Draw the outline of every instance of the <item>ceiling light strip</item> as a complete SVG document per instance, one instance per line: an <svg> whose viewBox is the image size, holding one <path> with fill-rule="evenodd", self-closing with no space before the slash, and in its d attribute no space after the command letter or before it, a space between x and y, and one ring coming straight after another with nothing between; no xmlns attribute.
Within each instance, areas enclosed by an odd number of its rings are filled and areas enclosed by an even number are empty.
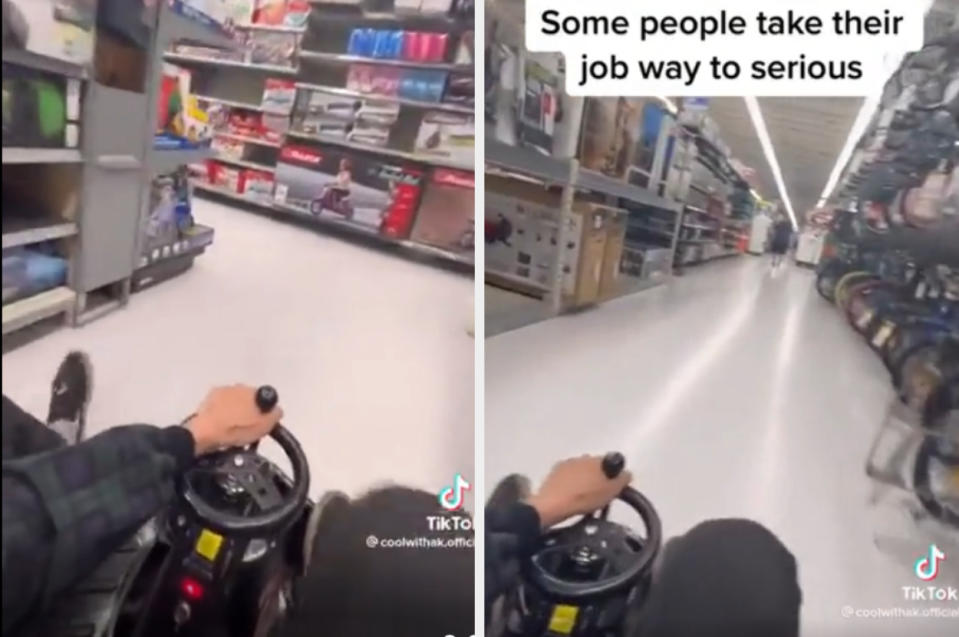
<svg viewBox="0 0 959 637"><path fill-rule="evenodd" d="M765 155L774 177L778 190L794 229L798 231L799 227L796 215L792 205L775 152L760 106L756 97L749 96L744 98L748 110Z"/></svg>

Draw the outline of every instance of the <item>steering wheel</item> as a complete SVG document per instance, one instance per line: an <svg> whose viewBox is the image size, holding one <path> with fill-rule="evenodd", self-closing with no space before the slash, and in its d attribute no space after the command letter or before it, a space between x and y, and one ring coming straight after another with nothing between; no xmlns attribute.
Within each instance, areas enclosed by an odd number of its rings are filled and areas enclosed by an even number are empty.
<svg viewBox="0 0 959 637"><path fill-rule="evenodd" d="M571 601L606 596L628 589L649 572L660 549L662 538L661 521L651 502L636 490L627 486L617 498L630 506L642 519L647 532L644 540L624 526L608 521L609 505L602 512L586 515L573 525L552 530L544 534L537 549L526 564L526 575L529 581L549 595ZM618 453L609 453L602 460L602 470L609 479L614 479L621 473L625 465L624 457Z"/></svg>
<svg viewBox="0 0 959 637"><path fill-rule="evenodd" d="M264 533L286 524L302 511L307 499L310 479L308 463L300 444L292 434L278 423L269 435L283 450L292 465L293 481L289 493L282 494L273 478L274 473L268 460L257 454L257 443L241 448L233 448L204 455L188 470L179 484L180 495L201 523L215 531L227 534L249 534ZM223 504L213 504L196 488L197 481L205 477L213 479L224 491L234 494L247 493L260 512L241 515L223 508ZM272 387L265 386L258 388L255 399L257 406L262 413L270 412L278 403L278 394Z"/></svg>

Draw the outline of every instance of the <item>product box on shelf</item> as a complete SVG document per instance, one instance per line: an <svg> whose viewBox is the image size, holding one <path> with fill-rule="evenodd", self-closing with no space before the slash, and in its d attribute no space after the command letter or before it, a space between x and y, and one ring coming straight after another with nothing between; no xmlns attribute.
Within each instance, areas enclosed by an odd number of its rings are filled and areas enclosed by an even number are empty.
<svg viewBox="0 0 959 637"><path fill-rule="evenodd" d="M257 139L265 138L265 133L262 114L257 112L247 111L241 111L233 110L228 117L226 132L235 135Z"/></svg>
<svg viewBox="0 0 959 637"><path fill-rule="evenodd" d="M288 115L267 113L263 113L261 121L262 123L262 137L268 141L275 142L281 142L289 128L290 121Z"/></svg>
<svg viewBox="0 0 959 637"><path fill-rule="evenodd" d="M81 94L81 80L40 72L4 63L2 84L3 96L2 146L46 148L77 148L80 142Z"/></svg>
<svg viewBox="0 0 959 637"><path fill-rule="evenodd" d="M607 229L611 216L621 214L618 210L579 201L574 202L565 235L561 235L559 222L560 194L540 187L504 178L488 175L486 182L486 271L505 274L520 289L530 286L544 292L552 287L551 274L558 250L562 273L563 303L569 307L578 307L598 302L607 240ZM565 236L565 244L560 248L560 236Z"/></svg>
<svg viewBox="0 0 959 637"><path fill-rule="evenodd" d="M339 218L394 238L407 238L419 203L423 174L420 168L400 162L391 162L377 155L326 145L308 146L287 144L280 149L276 172L275 202L298 208L315 216Z"/></svg>
<svg viewBox="0 0 959 637"><path fill-rule="evenodd" d="M620 268L625 242L628 214L626 210L614 208L605 208L607 218L606 222L607 236L604 250L600 280L599 295L600 300L606 300L616 297L620 292Z"/></svg>
<svg viewBox="0 0 959 637"><path fill-rule="evenodd" d="M173 173L157 176L152 183L148 214L144 231L145 239L144 248L149 251L158 245L170 243L177 240L182 232L193 225L187 169L183 168Z"/></svg>
<svg viewBox="0 0 959 637"><path fill-rule="evenodd" d="M424 190L421 206L417 214L411 237L414 241L438 247L452 252L472 255L474 247L474 177L472 173L443 169L434 169Z"/></svg>
<svg viewBox="0 0 959 637"><path fill-rule="evenodd" d="M399 104L382 100L348 97L317 91L302 91L294 111L292 126L296 131L326 138L346 140L355 143L373 146L383 146L387 145L393 126L398 120Z"/></svg>
<svg viewBox="0 0 959 637"><path fill-rule="evenodd" d="M579 155L582 168L597 171L616 178L624 178L631 167L640 141L641 123L645 100L639 98L612 97L608 98L586 98L581 134Z"/></svg>
<svg viewBox="0 0 959 637"><path fill-rule="evenodd" d="M221 136L216 136L213 140L211 146L217 156L230 159L239 160L244 158L245 144L244 142Z"/></svg>
<svg viewBox="0 0 959 637"><path fill-rule="evenodd" d="M3 0L4 52L15 48L80 65L87 65L93 60L97 7L97 0Z"/></svg>
<svg viewBox="0 0 959 637"><path fill-rule="evenodd" d="M36 244L27 248L19 247L2 251L2 303L7 304L65 284L67 280L68 270L68 260L56 253L57 247L51 244Z"/></svg>
<svg viewBox="0 0 959 637"><path fill-rule="evenodd" d="M256 7L253 14L253 22L257 24L270 25L275 26L284 24L286 12L286 0L256 0Z"/></svg>
<svg viewBox="0 0 959 637"><path fill-rule="evenodd" d="M211 161L209 178L211 184L234 193L240 194L241 173L241 169Z"/></svg>
<svg viewBox="0 0 959 637"><path fill-rule="evenodd" d="M292 110L296 99L297 92L295 81L275 78L268 78L265 82L261 105L263 109L275 113L289 114Z"/></svg>
<svg viewBox="0 0 959 637"><path fill-rule="evenodd" d="M211 143L213 132L209 116L190 91L191 75L189 71L171 64L164 64L160 85L157 96L157 128L155 136L155 147L161 149L195 148L207 146Z"/></svg>
<svg viewBox="0 0 959 637"><path fill-rule="evenodd" d="M283 67L294 67L299 34L270 31L254 31L249 32L246 43L250 62L254 64L269 65Z"/></svg>
<svg viewBox="0 0 959 637"><path fill-rule="evenodd" d="M468 165L472 165L474 160L475 134L475 124L473 116L469 115L434 111L425 113L420 125L415 143L415 152L420 155L445 158Z"/></svg>
<svg viewBox="0 0 959 637"><path fill-rule="evenodd" d="M190 18L212 26L217 25L226 29L231 29L234 25L248 23L253 19L255 0L166 0L171 9Z"/></svg>
<svg viewBox="0 0 959 637"><path fill-rule="evenodd" d="M269 202L273 200L274 182L274 177L272 173L264 171L249 169L244 169L240 174L238 183L239 193L250 199L265 202Z"/></svg>
<svg viewBox="0 0 959 637"><path fill-rule="evenodd" d="M552 54L528 54L521 78L522 82L516 97L519 102L517 113L518 136L521 143L549 156L552 152L556 123L558 99L561 77L557 69L560 56Z"/></svg>

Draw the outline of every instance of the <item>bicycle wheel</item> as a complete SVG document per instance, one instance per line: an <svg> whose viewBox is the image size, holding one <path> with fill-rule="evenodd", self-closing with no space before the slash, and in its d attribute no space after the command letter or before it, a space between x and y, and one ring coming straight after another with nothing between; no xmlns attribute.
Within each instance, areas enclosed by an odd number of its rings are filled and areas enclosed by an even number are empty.
<svg viewBox="0 0 959 637"><path fill-rule="evenodd" d="M850 285L865 279L873 278L874 275L867 271L861 270L854 270L843 275L836 284L834 294L834 301L840 309L844 306L847 291Z"/></svg>
<svg viewBox="0 0 959 637"><path fill-rule="evenodd" d="M953 425L947 436L927 436L921 444L916 457L913 474L913 487L920 504L932 517L952 527L959 528L959 429ZM954 422L959 422L959 413L954 410L945 416Z"/></svg>

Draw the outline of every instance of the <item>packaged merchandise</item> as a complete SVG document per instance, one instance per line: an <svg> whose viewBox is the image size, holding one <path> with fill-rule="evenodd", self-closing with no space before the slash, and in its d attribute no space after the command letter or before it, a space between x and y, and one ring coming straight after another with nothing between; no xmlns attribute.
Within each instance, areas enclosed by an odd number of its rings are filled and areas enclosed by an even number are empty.
<svg viewBox="0 0 959 637"><path fill-rule="evenodd" d="M68 269L68 261L55 253L55 246L41 244L25 248L15 248L3 251L2 260L2 271L3 287L2 300L4 304L35 295L47 290L66 284Z"/></svg>
<svg viewBox="0 0 959 637"><path fill-rule="evenodd" d="M221 136L216 136L212 142L212 148L218 156L230 159L240 160L244 158L244 151L246 146L243 142Z"/></svg>
<svg viewBox="0 0 959 637"><path fill-rule="evenodd" d="M520 107L517 112L518 118L517 124L520 143L548 155L552 151L556 122L560 76L556 69L557 61L551 54L530 54L526 61L521 78L522 82L518 92Z"/></svg>
<svg viewBox="0 0 959 637"><path fill-rule="evenodd" d="M286 6L286 10L283 23L285 26L296 27L305 27L307 23L311 8L309 0L287 0Z"/></svg>
<svg viewBox="0 0 959 637"><path fill-rule="evenodd" d="M240 194L241 170L230 166L214 162L211 166L210 175L210 182L213 185L238 194Z"/></svg>
<svg viewBox="0 0 959 637"><path fill-rule="evenodd" d="M144 231L146 239L144 249L148 251L159 245L168 244L178 240L182 232L193 226L187 168L185 167L171 174L157 176L152 183L148 214Z"/></svg>
<svg viewBox="0 0 959 637"><path fill-rule="evenodd" d="M268 78L265 82L261 105L262 108L271 112L287 114L292 110L296 97L297 91L295 81L275 78Z"/></svg>
<svg viewBox="0 0 959 637"><path fill-rule="evenodd" d="M251 22L254 11L254 0L166 0L172 10L209 26L217 26L231 30L234 25Z"/></svg>
<svg viewBox="0 0 959 637"><path fill-rule="evenodd" d="M227 132L234 135L253 138L262 138L264 135L263 116L260 112L233 110L230 114L227 127Z"/></svg>
<svg viewBox="0 0 959 637"><path fill-rule="evenodd" d="M348 142L377 147L385 147L388 142L391 130L389 126L385 126L381 124L360 119L354 123L348 133L346 138Z"/></svg>
<svg viewBox="0 0 959 637"><path fill-rule="evenodd" d="M447 158L468 165L472 164L474 159L475 137L475 122L473 116L439 111L429 111L424 116L421 122L415 142L415 152L420 155Z"/></svg>
<svg viewBox="0 0 959 637"><path fill-rule="evenodd" d="M253 13L253 22L259 24L276 26L284 24L286 13L286 0L257 0L255 9Z"/></svg>
<svg viewBox="0 0 959 637"><path fill-rule="evenodd" d="M588 98L585 103L579 154L583 168L600 172L616 178L624 178L631 164L637 146L643 108L643 100L622 97Z"/></svg>
<svg viewBox="0 0 959 637"><path fill-rule="evenodd" d="M254 64L260 64L285 67L295 67L295 57L298 44L298 34L269 31L251 31L248 36L247 43L247 48L249 52L249 61Z"/></svg>
<svg viewBox="0 0 959 637"><path fill-rule="evenodd" d="M419 201L423 172L417 167L409 166L402 162L391 162L381 156L326 145L308 146L287 144L281 149L276 170L275 202L298 208L315 216L344 219L375 232L398 238L408 237Z"/></svg>
<svg viewBox="0 0 959 637"><path fill-rule="evenodd" d="M264 202L272 201L274 186L274 177L272 173L264 171L249 169L245 169L240 172L238 187L239 193L248 198L254 200Z"/></svg>
<svg viewBox="0 0 959 637"><path fill-rule="evenodd" d="M275 142L281 142L289 128L290 124L289 116L280 114L263 113L261 120L262 125L261 136L268 141Z"/></svg>
<svg viewBox="0 0 959 637"><path fill-rule="evenodd" d="M79 145L81 108L81 82L76 79L32 70L13 65L3 64L2 142L4 146L55 148L75 148Z"/></svg>
<svg viewBox="0 0 959 637"><path fill-rule="evenodd" d="M442 100L448 74L441 71L409 70L404 70L400 78L398 92L399 96L406 99L425 102L438 102Z"/></svg>
<svg viewBox="0 0 959 637"><path fill-rule="evenodd" d="M164 64L158 95L157 114L157 129L155 137L155 146L162 149L185 148L196 148L209 145L212 139L213 131L208 114L200 105L198 101L190 92L191 75L189 71L170 64Z"/></svg>
<svg viewBox="0 0 959 637"><path fill-rule="evenodd" d="M611 208L605 208L607 216L607 234L601 269L599 291L599 300L606 300L616 297L620 292L620 281L621 271L620 267L624 252L628 214L626 210Z"/></svg>
<svg viewBox="0 0 959 637"><path fill-rule="evenodd" d="M394 0L394 10L398 13L416 13L420 11L422 0Z"/></svg>
<svg viewBox="0 0 959 637"><path fill-rule="evenodd" d="M399 69L387 67L379 67L363 64L351 64L348 70L346 88L352 91L365 94L372 94L394 96L398 94L403 71Z"/></svg>
<svg viewBox="0 0 959 637"><path fill-rule="evenodd" d="M96 0L4 0L4 49L22 49L41 55L55 58L79 65L88 65L93 59L97 9Z"/></svg>
<svg viewBox="0 0 959 637"><path fill-rule="evenodd" d="M225 49L184 44L178 43L174 45L174 52L181 55L201 58L223 60L237 62L245 62L247 58L247 54L244 47L245 38L240 35L236 35L239 46L232 49Z"/></svg>
<svg viewBox="0 0 959 637"><path fill-rule="evenodd" d="M444 14L449 13L453 4L453 0L421 0L419 9L421 13L433 13Z"/></svg>
<svg viewBox="0 0 959 637"><path fill-rule="evenodd" d="M432 173L424 190L422 202L418 211L411 238L415 241L434 246L453 252L472 255L474 247L474 175L470 173L444 169L436 169Z"/></svg>

